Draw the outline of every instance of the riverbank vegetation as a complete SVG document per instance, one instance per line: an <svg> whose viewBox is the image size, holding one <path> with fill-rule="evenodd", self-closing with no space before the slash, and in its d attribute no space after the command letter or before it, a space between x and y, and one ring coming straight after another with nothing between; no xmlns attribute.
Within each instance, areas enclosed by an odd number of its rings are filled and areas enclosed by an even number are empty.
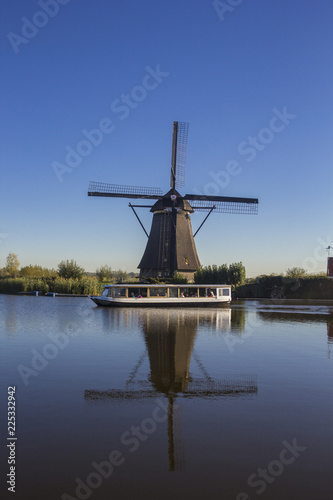
<svg viewBox="0 0 333 500"><path fill-rule="evenodd" d="M108 266L103 266L95 271L97 273L88 273L73 260L60 261L57 269L50 269L37 265L30 265L20 268L18 256L11 251L6 260L6 264L4 268L0 269L0 293L27 293L35 291L44 294L49 292L62 294L91 295L100 295L103 289L103 284L120 282L133 279L136 274L120 270L114 271Z"/></svg>
<svg viewBox="0 0 333 500"><path fill-rule="evenodd" d="M96 278L87 276L85 276L80 279L64 278L59 277L50 279L46 278L24 278L20 277L16 278L4 278L0 280L0 293L20 293L37 291L43 294L50 292L63 294L94 295L98 295L102 292L103 286Z"/></svg>
<svg viewBox="0 0 333 500"><path fill-rule="evenodd" d="M259 298L282 299L312 299L333 300L333 279L327 277L323 274L315 275L305 275L294 277L286 273L285 275L277 275L261 276L248 281L247 283L236 288L236 294L238 298Z"/></svg>
<svg viewBox="0 0 333 500"><path fill-rule="evenodd" d="M20 267L18 256L11 251L7 257L5 267L0 270L0 293L26 293L37 291L42 294L50 292L62 294L89 295L101 295L105 283L138 282L138 274L119 270L113 270L109 265L104 265L98 268L95 273L88 273L73 260L60 261L57 269L50 269L37 265L31 265ZM317 275L308 275L304 269L297 267L287 269L285 273L280 275L266 275L246 280L246 272L242 262L238 263L207 266L199 268L194 276L194 282L200 284L231 284L237 298L307 299L333 299L333 279L326 277L324 273ZM161 280L147 280L153 283L188 283L187 278L177 271L172 278Z"/></svg>

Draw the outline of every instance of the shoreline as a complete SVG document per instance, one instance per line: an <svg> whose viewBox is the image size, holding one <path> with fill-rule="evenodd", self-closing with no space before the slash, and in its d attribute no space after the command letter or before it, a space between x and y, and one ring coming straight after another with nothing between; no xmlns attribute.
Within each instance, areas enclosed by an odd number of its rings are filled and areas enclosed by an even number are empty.
<svg viewBox="0 0 333 500"><path fill-rule="evenodd" d="M245 301L259 301L263 303L279 305L283 305L285 303L289 304L293 303L296 304L300 302L303 303L326 304L330 305L333 304L333 299L318 299L310 298L312 299L294 298L290 299L286 298L279 299L271 298L259 298L247 297L241 298L232 299L231 303L235 303ZM46 297L64 297L85 298L89 298L89 294L66 294L53 292L49 292L48 291L49 295L42 293L38 293L38 295L32 292L27 292L5 293L2 292L1 295L27 296Z"/></svg>

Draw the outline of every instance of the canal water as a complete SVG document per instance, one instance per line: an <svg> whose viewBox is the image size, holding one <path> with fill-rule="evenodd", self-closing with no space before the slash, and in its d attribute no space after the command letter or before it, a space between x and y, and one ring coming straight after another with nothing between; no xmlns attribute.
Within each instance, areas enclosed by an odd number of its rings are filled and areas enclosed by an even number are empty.
<svg viewBox="0 0 333 500"><path fill-rule="evenodd" d="M1 498L14 498L18 500L88 499L101 500L182 499L233 500L259 499L280 500L331 500L333 488L332 460L333 456L333 305L307 302L235 301L226 309L118 309L98 308L87 298L2 296L0 300L1 460ZM15 440L7 440L7 391L9 386L15 388ZM8 490L9 456L15 457L14 496Z"/></svg>

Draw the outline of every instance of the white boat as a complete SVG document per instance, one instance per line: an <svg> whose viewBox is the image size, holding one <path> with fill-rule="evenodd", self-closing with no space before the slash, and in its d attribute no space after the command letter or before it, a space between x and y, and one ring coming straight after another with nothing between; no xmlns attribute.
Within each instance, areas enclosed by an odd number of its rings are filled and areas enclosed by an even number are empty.
<svg viewBox="0 0 333 500"><path fill-rule="evenodd" d="M172 285L130 284L108 284L103 287L104 289L101 296L89 296L98 306L137 307L188 307L223 306L229 304L231 300L231 286L219 284L202 285L194 284Z"/></svg>

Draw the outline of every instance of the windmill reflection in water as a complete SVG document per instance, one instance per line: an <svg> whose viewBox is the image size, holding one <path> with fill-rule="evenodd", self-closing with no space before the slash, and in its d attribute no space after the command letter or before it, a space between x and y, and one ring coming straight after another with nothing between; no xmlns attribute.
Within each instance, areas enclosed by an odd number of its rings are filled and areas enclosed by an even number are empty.
<svg viewBox="0 0 333 500"><path fill-rule="evenodd" d="M229 333L231 320L231 309L204 311L173 310L161 312L157 310L144 310L140 319L146 345L146 349L139 359L129 376L127 380L125 389L95 390L86 390L84 396L86 401L103 402L107 400L121 402L132 402L152 400L163 395L168 399L168 443L169 471L181 470L184 464L182 440L182 406L179 402L181 398L196 398L210 400L223 397L236 397L256 394L258 390L255 375L245 375L217 380L212 378L194 348L194 343L199 325L214 329L225 334ZM145 360L148 355L151 372L145 380L138 380L137 375ZM190 374L190 364L192 356L202 376L192 378Z"/></svg>

